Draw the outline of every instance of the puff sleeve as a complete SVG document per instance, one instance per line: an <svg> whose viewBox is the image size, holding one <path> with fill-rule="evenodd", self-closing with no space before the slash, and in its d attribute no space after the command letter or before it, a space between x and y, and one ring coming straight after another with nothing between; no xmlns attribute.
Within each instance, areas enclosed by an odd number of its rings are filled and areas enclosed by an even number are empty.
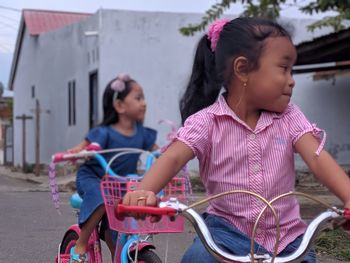
<svg viewBox="0 0 350 263"><path fill-rule="evenodd" d="M301 111L297 105L291 104L287 113L286 116L288 120L289 124L289 133L291 137L293 145L294 146L299 139L306 133L310 133L321 142L318 148L315 153L318 156L324 147L326 138L326 132L323 130L319 128L314 124L310 123L309 121Z"/></svg>
<svg viewBox="0 0 350 263"><path fill-rule="evenodd" d="M108 138L108 132L106 127L101 126L97 126L89 131L89 132L85 138L87 140L91 143L95 143L99 144L102 149L106 149L107 148Z"/></svg>
<svg viewBox="0 0 350 263"><path fill-rule="evenodd" d="M210 145L209 141L210 137L210 127L212 127L211 122L212 124L212 118L210 118L210 115L203 111L200 111L195 114L187 118L184 124L184 126L179 129L176 139L184 143L191 148L194 154L198 157L204 156L209 150Z"/></svg>

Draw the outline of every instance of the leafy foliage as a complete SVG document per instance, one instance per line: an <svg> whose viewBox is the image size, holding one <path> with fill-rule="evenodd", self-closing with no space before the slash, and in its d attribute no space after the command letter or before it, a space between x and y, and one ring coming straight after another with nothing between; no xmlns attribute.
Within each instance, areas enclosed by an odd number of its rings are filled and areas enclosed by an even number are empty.
<svg viewBox="0 0 350 263"><path fill-rule="evenodd" d="M339 228L339 229L322 232L322 233L317 239L315 243L315 248L317 253L321 255L326 255L333 258L336 258L343 261L350 261L350 250L349 246L350 238L350 234Z"/></svg>
<svg viewBox="0 0 350 263"><path fill-rule="evenodd" d="M315 13L323 13L329 11L334 11L336 15L325 17L308 26L309 31L314 31L315 29L328 26L332 27L335 32L345 28L342 24L343 20L350 19L350 0L314 0L302 6L299 6L296 0L291 1L283 0L263 0L259 1L245 0L221 0L220 2L213 5L207 10L200 23L194 25L190 24L186 27L180 28L180 31L183 35L190 36L199 31L203 31L209 23L215 20L221 16L225 10L229 8L233 4L240 3L244 5L244 12L239 16L256 17L262 17L276 20L280 15L280 11L287 6L297 6L301 12L308 14L311 16Z"/></svg>
<svg viewBox="0 0 350 263"><path fill-rule="evenodd" d="M193 35L194 33L205 29L208 24L209 23L220 17L223 13L225 9L227 9L230 7L231 3L235 3L238 1L234 0L222 0L222 2L220 3L214 4L210 9L206 11L206 14L202 19L201 23L194 25L191 24L186 27L184 27L180 28L180 32L185 35L188 36ZM246 1L242 0L242 3Z"/></svg>

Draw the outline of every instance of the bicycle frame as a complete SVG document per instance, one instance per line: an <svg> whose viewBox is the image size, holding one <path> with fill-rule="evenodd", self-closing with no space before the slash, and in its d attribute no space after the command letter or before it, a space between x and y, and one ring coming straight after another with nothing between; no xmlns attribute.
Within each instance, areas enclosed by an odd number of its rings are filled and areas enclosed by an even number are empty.
<svg viewBox="0 0 350 263"><path fill-rule="evenodd" d="M89 238L88 244L89 262L92 263L102 263L101 244L98 229L96 226ZM65 239L68 234L69 233L73 232L77 234L79 237L81 231L79 225L75 224L70 226L64 235L63 239L61 240L65 240ZM61 243L59 246L58 253L56 258L56 262L58 263L62 263L66 262L62 260L67 259L66 255L62 256L60 252L61 247Z"/></svg>
<svg viewBox="0 0 350 263"><path fill-rule="evenodd" d="M152 164L154 159L158 156L158 153L151 153L140 149L124 148L122 149L115 149L114 152L120 152L111 159L109 163L106 162L104 158L99 152L111 152L111 150L95 152L97 151L86 151L75 154L67 153L59 153L53 156L53 161L58 162L71 160L75 160L81 158L91 157L95 158L104 169L108 175L118 177L118 180L127 181L128 177L121 177L115 174L110 168L110 166L114 159L122 155L136 153L148 153L145 170L147 171ZM134 234L119 233L115 239L115 248L114 263L127 263L128 261L129 253L135 251L135 254L145 249L155 249L155 247L152 243L148 242L148 238L144 239L140 239L140 235ZM89 263L102 263L101 242L97 225L89 238L88 245ZM78 194L74 194L71 199L71 205L78 213L82 201ZM72 232L76 233L79 237L81 231L77 223L68 228L62 240L64 240L67 235ZM55 261L59 263L64 263L67 258L60 255L60 247ZM142 176L137 177L142 179Z"/></svg>
<svg viewBox="0 0 350 263"><path fill-rule="evenodd" d="M116 208L116 213L122 214L137 213L142 213L154 215L162 215L175 216L182 215L191 223L208 252L216 259L221 262L269 263L275 262L276 263L299 262L303 259L306 254L308 249L319 232L324 229L326 225L337 220L350 220L350 211L332 208L322 213L312 220L312 221L308 226L299 248L293 253L285 257L275 257L268 254L262 255L256 255L252 253L246 256L237 256L224 251L216 245L203 219L196 211L184 204L178 202L176 198L175 198L166 202L161 202L158 207L125 206L120 204Z"/></svg>

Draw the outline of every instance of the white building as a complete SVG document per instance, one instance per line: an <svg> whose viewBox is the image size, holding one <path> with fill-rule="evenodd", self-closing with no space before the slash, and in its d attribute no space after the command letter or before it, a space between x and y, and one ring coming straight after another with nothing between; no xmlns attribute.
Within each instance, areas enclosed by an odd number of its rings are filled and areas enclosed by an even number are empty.
<svg viewBox="0 0 350 263"><path fill-rule="evenodd" d="M127 72L141 84L144 89L148 105L145 124L159 130L158 144L165 144L165 135L169 128L157 122L162 119L169 119L180 125L178 102L189 76L197 41L202 33L189 38L180 34L179 28L200 21L202 14L197 14L105 10L101 9L94 14L82 14L33 10L24 10L11 72L9 87L15 91L14 102L14 116L25 114L34 116L33 110L38 99L42 109L51 111L40 115L40 159L42 163L49 163L51 155L55 152L64 150L74 145L82 139L89 129L102 118L101 98L106 84L119 73ZM347 86L349 75L337 76L335 86L331 80L312 81L312 73L296 75L296 84L294 100L302 108L309 119L328 131L327 147L331 149L340 145L346 150L337 153L336 157L340 163L348 164L350 153L349 141L350 137L350 126L346 121L350 106L347 100L350 92ZM315 35L306 31L306 26L310 21L288 19L287 23L293 29L296 43L312 39ZM35 119L27 121L26 162L35 163ZM21 164L23 147L21 122L14 120L14 164ZM44 24L55 21L56 25L41 30L34 23ZM62 23L62 18L71 17ZM328 33L324 30L316 35Z"/></svg>

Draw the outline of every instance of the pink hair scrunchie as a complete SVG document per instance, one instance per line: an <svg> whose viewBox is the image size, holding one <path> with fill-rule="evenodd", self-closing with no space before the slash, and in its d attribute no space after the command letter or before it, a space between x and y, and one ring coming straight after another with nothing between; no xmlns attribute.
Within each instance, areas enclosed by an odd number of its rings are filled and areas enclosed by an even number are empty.
<svg viewBox="0 0 350 263"><path fill-rule="evenodd" d="M119 93L124 91L126 87L125 82L132 80L128 74L120 74L111 84L111 89L114 90L113 101L115 101Z"/></svg>
<svg viewBox="0 0 350 263"><path fill-rule="evenodd" d="M130 76L127 74L120 74L116 79L116 80L111 83L111 87L114 91L121 92L125 89L125 82L129 81L130 80Z"/></svg>
<svg viewBox="0 0 350 263"><path fill-rule="evenodd" d="M225 19L220 19L215 21L209 26L207 36L208 38L211 42L211 50L214 52L216 48L220 35L221 32L225 24L226 24L232 20L227 19L223 18Z"/></svg>

